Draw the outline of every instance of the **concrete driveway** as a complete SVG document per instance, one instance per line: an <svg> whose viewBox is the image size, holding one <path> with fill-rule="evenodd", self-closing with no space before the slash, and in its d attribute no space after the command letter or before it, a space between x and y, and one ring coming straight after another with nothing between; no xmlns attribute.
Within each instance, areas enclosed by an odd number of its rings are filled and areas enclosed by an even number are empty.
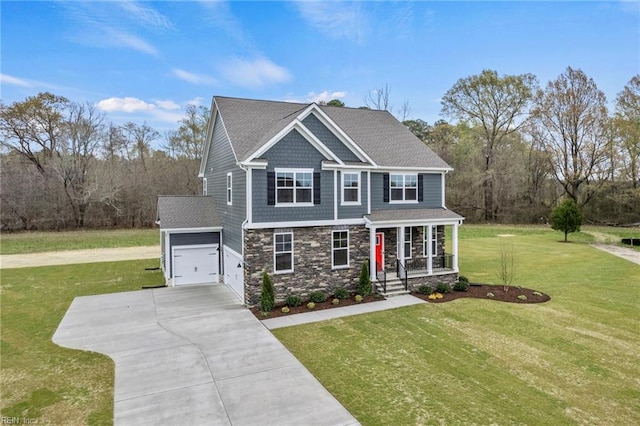
<svg viewBox="0 0 640 426"><path fill-rule="evenodd" d="M55 343L65 347L99 352L109 356L116 362L114 420L117 425L148 425L171 424L210 425L356 425L357 421L248 310L244 308L224 285L176 287L75 298L53 337Z"/></svg>

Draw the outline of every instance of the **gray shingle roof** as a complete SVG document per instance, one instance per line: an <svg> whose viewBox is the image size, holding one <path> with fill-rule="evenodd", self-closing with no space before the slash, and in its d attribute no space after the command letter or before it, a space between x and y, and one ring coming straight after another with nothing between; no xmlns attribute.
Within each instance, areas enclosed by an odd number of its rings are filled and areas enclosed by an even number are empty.
<svg viewBox="0 0 640 426"><path fill-rule="evenodd" d="M370 157L381 167L408 167L450 169L447 164L387 111L325 106L319 107ZM311 104L218 97L214 98L238 160L243 161L286 126L303 110Z"/></svg>
<svg viewBox="0 0 640 426"><path fill-rule="evenodd" d="M452 211L444 208L435 208L433 209L400 209L378 210L369 215L365 215L365 218L369 221L374 223L379 222L404 222L419 221L423 220L427 221L442 220L461 220L465 218Z"/></svg>
<svg viewBox="0 0 640 426"><path fill-rule="evenodd" d="M160 220L160 229L191 228L201 228L222 227L222 223L216 212L214 204L213 197L209 196L159 196L157 207L157 220Z"/></svg>

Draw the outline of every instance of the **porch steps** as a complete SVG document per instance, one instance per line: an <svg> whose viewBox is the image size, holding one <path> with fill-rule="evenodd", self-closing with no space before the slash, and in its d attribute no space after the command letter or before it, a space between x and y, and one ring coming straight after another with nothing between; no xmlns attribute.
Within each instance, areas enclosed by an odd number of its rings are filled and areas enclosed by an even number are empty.
<svg viewBox="0 0 640 426"><path fill-rule="evenodd" d="M381 294L386 298L408 294L411 292L405 290L404 285L400 280L396 279L397 280L388 280L386 284L386 294L383 290L382 284L378 282L375 283L376 285L377 292Z"/></svg>

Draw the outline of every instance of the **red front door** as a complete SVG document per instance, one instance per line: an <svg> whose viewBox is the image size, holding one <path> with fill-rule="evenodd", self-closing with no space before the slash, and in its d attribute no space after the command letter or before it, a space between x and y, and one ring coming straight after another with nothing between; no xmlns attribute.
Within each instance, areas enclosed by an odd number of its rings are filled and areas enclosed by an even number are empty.
<svg viewBox="0 0 640 426"><path fill-rule="evenodd" d="M376 271L379 271L383 270L384 264L384 233L380 232L381 233L376 233L376 245L375 249L376 263Z"/></svg>

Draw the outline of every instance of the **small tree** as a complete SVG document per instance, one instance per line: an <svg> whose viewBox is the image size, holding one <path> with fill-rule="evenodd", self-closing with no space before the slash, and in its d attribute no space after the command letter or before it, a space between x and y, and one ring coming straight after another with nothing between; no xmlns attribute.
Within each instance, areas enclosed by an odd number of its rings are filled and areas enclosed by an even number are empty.
<svg viewBox="0 0 640 426"><path fill-rule="evenodd" d="M263 275L262 290L260 303L262 312L269 312L273 310L275 303L274 289L272 281L269 275L264 270Z"/></svg>
<svg viewBox="0 0 640 426"><path fill-rule="evenodd" d="M512 284L516 274L515 267L515 263L514 248L512 244L509 251L503 242L500 246L500 253L498 275L499 279L503 286L503 290L507 293Z"/></svg>
<svg viewBox="0 0 640 426"><path fill-rule="evenodd" d="M364 297L371 294L372 288L370 277L369 275L368 262L365 261L362 266L358 284L357 293Z"/></svg>
<svg viewBox="0 0 640 426"><path fill-rule="evenodd" d="M568 233L579 231L582 223L582 216L577 205L573 199L568 199L563 202L554 209L551 216L551 227L555 230L564 232L564 241L567 242L567 237Z"/></svg>

